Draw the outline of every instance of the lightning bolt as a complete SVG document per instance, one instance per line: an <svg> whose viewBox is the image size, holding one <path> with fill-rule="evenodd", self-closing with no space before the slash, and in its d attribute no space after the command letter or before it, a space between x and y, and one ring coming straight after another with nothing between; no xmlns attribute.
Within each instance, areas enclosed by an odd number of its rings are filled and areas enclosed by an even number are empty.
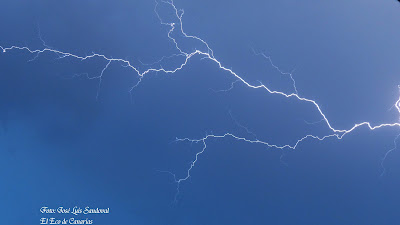
<svg viewBox="0 0 400 225"><path fill-rule="evenodd" d="M158 67L151 67L142 71L134 66L133 62L125 59L109 57L103 54L93 53L91 55L81 56L76 54L54 49L48 46L43 41L44 49L34 49L24 46L14 46L6 47L0 46L1 52L5 53L13 51L26 51L35 55L34 60L44 53L52 53L57 55L59 59L67 58L71 58L82 61L99 58L105 61L104 66L99 75L94 77L85 76L91 79L97 79L99 83L96 98L98 98L104 74L112 63L118 63L123 66L132 70L139 78L137 83L131 86L129 92L132 96L132 91L142 82L146 75L154 72L157 73L173 74L179 71L186 66L190 59L195 56L200 56L202 60L208 60L212 62L222 71L228 72L235 80L229 89L221 91L228 91L234 88L234 84L240 83L251 89L262 89L268 94L274 95L278 97L294 99L312 106L321 115L321 121L326 124L330 132L328 135L320 136L312 134L308 134L299 139L287 144L280 145L267 141L260 140L246 128L242 126L231 116L236 124L251 133L252 138L247 138L236 135L230 132L222 134L209 134L200 138L176 138L175 142L185 142L198 143L202 145L201 151L197 152L194 158L184 176L179 177L174 173L167 171L159 171L170 174L177 186L177 191L175 197L176 201L179 194L180 185L191 177L191 172L195 167L201 156L207 150L207 142L212 139L219 139L230 138L234 140L254 144L262 145L270 148L281 149L296 149L304 140L311 139L321 141L331 138L341 139L358 128L365 127L372 131L378 129L388 127L400 127L400 122L388 123L373 125L369 122L363 122L355 124L348 129L340 129L333 127L318 103L316 101L300 96L297 90L295 81L292 75L293 71L289 73L283 71L277 66L273 62L270 56L253 50L254 54L261 56L268 60L272 67L282 75L289 76L292 81L293 87L293 93L287 93L280 91L271 89L263 83L253 84L247 81L240 75L231 69L223 65L214 55L214 53L206 41L196 36L190 35L184 31L183 20L184 10L177 8L172 0L168 1L156 1L154 11L159 20L162 25L169 27L167 34L168 39L173 43L178 53L163 57L152 63L140 63L146 66L151 66L158 65ZM183 49L174 36L178 34L185 38L192 39L204 45L205 51L195 49L188 52ZM174 13L176 20L175 22L167 22L159 15L158 10L161 4L171 7ZM172 69L164 69L161 65L164 61L173 58L181 59L183 61L179 65ZM381 165L385 172L383 165L387 155L395 149L398 136L394 139L395 147L387 152L384 157ZM400 116L400 96L394 105Z"/></svg>
<svg viewBox="0 0 400 225"><path fill-rule="evenodd" d="M383 171L382 172L380 176L383 176L385 174L386 170L385 165L384 167L384 163L388 155L393 151L397 149L397 141L400 136L400 134L398 134L395 138L393 142L394 143L394 147L388 150L385 154L381 161L381 166Z"/></svg>
<svg viewBox="0 0 400 225"><path fill-rule="evenodd" d="M264 52L257 52L252 48L253 53L256 55L261 56L269 61L270 65L277 71L282 75L285 76L289 76L292 82L292 86L293 86L294 93L298 95L298 91L296 85L295 79L293 78L293 74L295 70L294 69L290 72L286 72L282 71L279 67L274 64L271 58L271 56L267 56Z"/></svg>

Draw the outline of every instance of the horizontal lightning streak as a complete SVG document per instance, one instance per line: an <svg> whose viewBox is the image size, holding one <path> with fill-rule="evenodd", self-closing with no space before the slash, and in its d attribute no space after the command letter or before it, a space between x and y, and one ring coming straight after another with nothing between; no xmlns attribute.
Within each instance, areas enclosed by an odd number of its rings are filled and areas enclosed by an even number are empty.
<svg viewBox="0 0 400 225"><path fill-rule="evenodd" d="M158 13L157 9L160 3L156 1L154 10L161 24L170 27L167 36L174 44L179 53L167 57L165 56L153 63L145 65L159 64L166 59L178 57L182 58L183 62L175 68L169 70L162 68L151 68L141 71L133 65L133 63L125 59L108 57L102 54L95 53L85 56L81 56L71 53L62 51L47 47L43 49L32 50L27 47L21 47L17 46L5 47L0 46L1 52L5 53L9 51L16 50L27 51L32 54L36 54L35 59L41 54L47 52L57 54L60 59L68 57L83 61L95 58L99 58L103 59L107 62L99 75L90 79L99 79L99 84L98 88L100 89L102 78L109 65L115 62L120 63L125 67L132 69L139 77L139 81L129 89L130 94L141 82L145 75L154 72L162 72L168 74L172 74L184 68L192 57L197 55L203 57L200 59L207 59L216 64L220 70L227 72L233 76L235 80L231 87L232 89L235 82L240 82L249 88L256 89L262 89L270 94L277 95L287 98L292 98L304 102L312 104L317 110L332 133L321 137L309 134L299 139L292 144L278 145L256 139L252 140L229 133L218 135L211 134L198 139L182 138L177 138L176 141L186 141L194 143L203 143L202 150L196 153L195 158L191 163L184 177L179 178L173 173L166 171L160 171L170 173L177 184L177 193L179 193L179 187L181 183L189 178L192 170L199 159L200 155L204 153L207 147L207 140L212 139L219 139L229 137L239 141L243 141L252 144L259 144L278 149L296 149L300 143L307 139L315 139L321 141L333 137L341 139L347 134L362 126L366 126L371 130L387 127L400 127L400 122L392 123L386 123L374 126L369 122L363 122L355 124L349 129L340 129L334 128L317 102L311 99L299 96L292 74L284 72L272 62L271 58L263 53L256 53L269 60L270 64L279 72L283 75L289 75L293 83L294 89L294 93L288 94L280 91L272 90L262 83L257 85L249 83L241 76L232 70L222 65L220 61L214 57L213 51L204 40L196 36L189 35L184 32L182 18L184 14L184 10L178 10L172 1L160 1L172 7L178 23L171 23L163 21ZM183 37L193 39L199 41L206 47L207 51L195 50L189 53L186 52L181 49L176 39L171 35L177 29ZM400 114L400 97L394 105Z"/></svg>

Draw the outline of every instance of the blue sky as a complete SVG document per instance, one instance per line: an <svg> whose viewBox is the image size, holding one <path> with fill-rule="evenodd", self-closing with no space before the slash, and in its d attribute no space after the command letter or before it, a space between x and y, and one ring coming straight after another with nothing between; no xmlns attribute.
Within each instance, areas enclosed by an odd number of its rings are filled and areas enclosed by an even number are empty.
<svg viewBox="0 0 400 225"><path fill-rule="evenodd" d="M177 137L199 139L208 134L220 135L227 132L250 139L256 138L278 145L293 144L306 134L327 135L330 131L324 122L309 124L321 120L321 116L312 104L254 89L238 82L228 91L235 79L230 73L222 71L214 62L195 55L183 69L173 74L149 73L133 91L128 91L139 81L136 73L118 63L112 63L103 74L100 87L98 79L88 79L99 75L108 62L98 58L82 61L71 58L59 58L58 54L46 53L31 61L36 55L16 50L0 54L0 212L4 225L39 224L41 206L85 206L110 208L111 214L91 216L95 224L307 224L397 224L400 195L399 167L399 151L392 151L384 162L385 174L380 163L385 153L394 147L394 139L399 133L398 127L371 131L364 126L340 139L328 139L324 141L306 140L294 150L281 150L228 138L207 140L207 147L191 171L191 177L179 186L180 192L175 203L176 185L171 175L159 171L170 171L180 178L185 177L195 154L202 150L202 143L174 142ZM230 68L251 84L263 83L272 89L289 93L293 91L292 80L277 71L268 60L252 51L263 52L283 71L293 73L299 95L316 101L335 128L348 129L357 123L369 120L373 125L398 122L399 114L392 106L399 99L399 92L400 6L396 1L281 1L176 1L174 6L184 10L183 22L186 33L200 37L213 49L214 55L226 68ZM35 1L19 0L0 3L2 10L0 17L0 46L26 46L32 49L44 49L43 42L54 49L83 56L96 52L110 57L128 60L141 71L148 68L145 64L178 52L167 35L169 27L161 25L154 11L155 1ZM176 39L185 51L205 50L205 44L176 35ZM177 21L169 4L159 4L158 13L167 22ZM180 59L172 58L157 66L170 70L180 64Z"/></svg>

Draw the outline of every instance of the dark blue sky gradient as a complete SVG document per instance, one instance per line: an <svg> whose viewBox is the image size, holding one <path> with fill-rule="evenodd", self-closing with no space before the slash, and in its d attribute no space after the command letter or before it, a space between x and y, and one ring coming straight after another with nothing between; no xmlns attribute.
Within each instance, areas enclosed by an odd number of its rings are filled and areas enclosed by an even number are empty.
<svg viewBox="0 0 400 225"><path fill-rule="evenodd" d="M309 133L324 135L329 133L325 123L310 125L303 121L315 122L321 119L313 105L252 89L239 83L229 92L212 92L228 88L234 80L231 75L218 69L215 63L194 56L185 68L175 74L151 73L132 93L132 100L128 91L139 79L134 72L115 62L105 71L97 101L98 80L89 80L75 74L99 75L107 62L97 59L82 62L71 58L57 59L57 55L47 53L30 62L34 55L21 51L12 51L0 56L0 224L9 225L39 224L41 206L85 206L110 208L111 214L91 216L95 225L128 224L158 225L284 224L398 224L400 204L400 151L393 151L385 161L386 172L382 177L381 159L394 144L393 140L399 132L399 128L386 128L372 132L365 128L358 129L341 140L331 139L321 142L306 140L294 151L272 149L237 141L231 138L211 140L192 172L189 180L181 185L177 203L173 204L176 187L171 176L158 170L168 170L183 178L195 154L202 149L202 144L174 143L176 137L200 138L208 133L221 134L228 132L249 138L253 138L232 120L229 113L263 140L276 144L294 144L297 139ZM292 92L291 80L275 71L267 61L250 50L265 51L283 71L295 70L294 75L299 95L316 100L335 128L347 129L359 122L369 121L375 124L396 122L400 118L395 110L389 110L399 97L400 5L395 1L362 0L312 1L259 1L186 1L176 0L174 5L185 10L183 19L186 32L203 38L213 50L217 59L253 84L261 81L273 90ZM0 46L28 46L33 49L43 49L38 30L46 44L56 49L82 56L97 52L111 57L129 59L142 70L146 68L139 61L146 63L177 52L167 35L168 27L161 25L154 11L155 2L142 0L130 1L39 1L17 0L0 2ZM204 49L202 43L180 39L185 49ZM173 19L171 8L164 4L159 7L160 15L167 20ZM168 69L180 63L173 60L162 66Z"/></svg>

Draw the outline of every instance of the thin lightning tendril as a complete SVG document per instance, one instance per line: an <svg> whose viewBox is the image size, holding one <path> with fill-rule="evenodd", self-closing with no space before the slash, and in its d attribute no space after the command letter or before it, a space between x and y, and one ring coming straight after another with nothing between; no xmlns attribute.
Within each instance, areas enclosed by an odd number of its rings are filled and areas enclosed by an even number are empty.
<svg viewBox="0 0 400 225"><path fill-rule="evenodd" d="M234 116L233 117L232 113L230 109L229 112L228 112L231 118L237 126L245 130L248 134L253 136L256 139L258 139L256 135L256 134L249 130L249 128L248 128L245 126L244 126L238 122Z"/></svg>
<svg viewBox="0 0 400 225"><path fill-rule="evenodd" d="M358 128L363 126L367 127L371 130L387 127L400 127L400 122L390 123L385 123L377 125L373 125L369 122L363 122L355 124L350 129L340 129L334 128L317 102L299 95L296 86L292 73L284 72L272 62L271 57L263 53L259 53L253 52L257 55L260 55L267 59L274 68L283 75L288 75L291 79L293 84L294 92L289 94L276 90L272 90L262 83L258 84L251 84L230 68L225 67L214 55L213 51L204 40L196 36L189 35L184 31L182 19L184 11L176 8L173 1L156 1L154 11L161 24L170 27L167 36L172 42L179 53L163 57L159 60L150 64L141 63L148 66L160 64L165 60L177 57L181 57L184 61L179 65L172 69L164 69L161 64L159 68L151 68L141 71L130 61L125 59L109 57L103 54L93 53L91 55L81 56L75 54L54 49L45 45L43 49L39 49L33 50L25 46L0 47L2 53L6 53L14 50L26 51L35 55L34 60L42 53L53 53L57 55L59 59L68 58L72 58L83 61L95 58L104 59L106 63L99 76L89 78L91 79L98 79L99 81L96 99L98 99L103 76L105 72L112 63L119 63L123 66L132 70L137 74L139 78L138 82L129 89L129 94L140 84L147 74L161 72L167 74L172 74L179 71L186 66L190 59L195 56L200 56L202 60L206 59L216 64L220 70L224 71L232 75L235 80L232 84L231 88L223 91L227 91L232 89L235 83L240 82L249 88L256 89L262 89L270 94L293 99L313 105L321 116L323 120L332 133L324 136L318 136L310 134L304 136L291 144L278 145L265 141L260 140L254 136L254 140L238 136L232 133L228 133L218 135L210 134L198 139L184 138L176 138L175 142L183 142L183 141L202 144L202 150L196 153L194 158L184 176L179 178L176 174L168 171L159 171L170 174L177 185L177 192L175 196L175 201L179 194L179 190L181 183L189 179L192 171L198 161L199 157L204 153L207 147L207 141L214 139L232 138L237 141L241 141L253 144L259 144L271 148L282 149L295 149L304 141L308 139L314 139L320 141L330 138L342 139L346 135ZM180 48L178 41L171 35L177 30L183 37L199 41L206 47L207 51L203 51L196 49L191 52L186 52ZM174 15L178 21L177 23L170 22L166 22L162 19L157 10L160 3L169 5L174 11ZM384 169L383 162L388 154L396 148L396 142L399 136L397 136L394 141L395 147L387 152L384 157L381 164ZM400 115L400 97L394 105Z"/></svg>
<svg viewBox="0 0 400 225"><path fill-rule="evenodd" d="M294 91L294 93L298 95L298 91L296 85L295 79L293 77L294 69L290 72L286 72L282 71L279 67L274 64L270 56L268 56L263 52L257 52L252 48L253 53L258 56L261 56L269 61L270 65L277 71L282 75L287 76L289 76L292 82L293 87Z"/></svg>
<svg viewBox="0 0 400 225"><path fill-rule="evenodd" d="M381 161L381 166L383 171L382 172L380 176L383 176L385 174L386 170L385 165L384 167L384 163L388 155L393 151L397 149L397 141L400 136L400 134L398 134L395 138L393 142L394 143L394 147L386 152L384 156Z"/></svg>
<svg viewBox="0 0 400 225"><path fill-rule="evenodd" d="M216 93L224 92L228 92L233 89L235 84L238 82L240 82L240 80L236 80L232 82L230 87L227 89L219 90L209 89Z"/></svg>

